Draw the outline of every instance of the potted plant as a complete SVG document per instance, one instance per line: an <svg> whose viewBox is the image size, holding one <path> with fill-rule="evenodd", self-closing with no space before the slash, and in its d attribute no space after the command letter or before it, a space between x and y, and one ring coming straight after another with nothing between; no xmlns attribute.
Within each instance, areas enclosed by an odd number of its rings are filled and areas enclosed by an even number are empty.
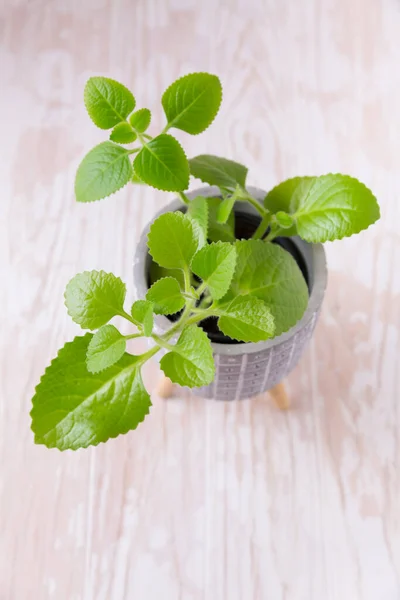
<svg viewBox="0 0 400 600"><path fill-rule="evenodd" d="M91 202L109 196L130 182L147 185L176 194L179 198L158 214L139 240L134 269L137 299L128 305L124 281L109 272L93 271L77 274L66 286L65 301L69 316L88 333L67 342L46 370L35 392L31 414L35 442L62 450L88 447L133 430L149 412L151 401L141 379L141 366L159 352L161 369L173 383L197 389L201 395L224 399L248 397L272 387L295 365L314 328L322 302L326 281L325 255L321 244L360 232L379 219L379 208L373 193L355 178L339 174L291 178L267 192L246 186L247 168L239 163L218 156L200 155L188 161L179 141L168 132L174 128L196 136L212 123L221 104L222 90L218 77L205 73L193 73L176 80L161 96L167 124L156 137L148 134L151 116L149 108L136 109L134 96L125 86L109 78L93 77L86 84L84 98L89 115L97 127L111 131L109 139L92 149L84 158L77 171L75 189L78 202ZM127 339L148 337L152 347L138 356L126 352ZM124 336L110 321L118 315L132 324L132 333ZM209 185L186 194L191 175Z"/></svg>

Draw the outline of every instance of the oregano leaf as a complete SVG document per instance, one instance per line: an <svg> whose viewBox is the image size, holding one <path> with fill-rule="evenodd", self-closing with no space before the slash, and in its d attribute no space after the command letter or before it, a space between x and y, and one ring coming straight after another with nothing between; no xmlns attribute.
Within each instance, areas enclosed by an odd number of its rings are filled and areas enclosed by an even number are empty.
<svg viewBox="0 0 400 600"><path fill-rule="evenodd" d="M221 198L216 197L214 198L208 198L209 216L208 225L208 240L215 242L219 241L230 242L235 242L235 216L233 211L231 211L226 223L219 223L217 218L219 209L223 201Z"/></svg>
<svg viewBox="0 0 400 600"><path fill-rule="evenodd" d="M116 125L113 129L110 135L110 140L119 143L124 144L128 144L134 142L138 135L134 132L129 124L125 122Z"/></svg>
<svg viewBox="0 0 400 600"><path fill-rule="evenodd" d="M146 299L152 303L156 314L171 315L181 310L185 304L185 299L182 295L178 281L172 277L165 277L158 280L151 286L146 295Z"/></svg>
<svg viewBox="0 0 400 600"><path fill-rule="evenodd" d="M208 184L235 189L237 185L245 188L245 184L248 170L244 165L228 159L212 155L200 155L189 160L190 172L193 176Z"/></svg>
<svg viewBox="0 0 400 600"><path fill-rule="evenodd" d="M92 335L87 333L84 337L77 337L62 348L46 370L36 390L31 413L32 422L31 426L35 436L35 443L62 450L70 449L75 450L104 442L136 428L149 412L151 401L141 379L139 358L125 353L119 361L100 373L92 374L86 368L86 356Z"/></svg>
<svg viewBox="0 0 400 600"><path fill-rule="evenodd" d="M135 107L135 99L131 92L122 84L112 79L104 77L92 77L86 82L84 93L84 100L87 111L93 122L101 129L110 129L119 123L125 120Z"/></svg>
<svg viewBox="0 0 400 600"><path fill-rule="evenodd" d="M217 300L223 297L228 290L235 270L236 260L236 250L234 246L228 243L220 242L216 242L207 245L199 250L192 259L192 271L206 283L213 299Z"/></svg>
<svg viewBox="0 0 400 600"><path fill-rule="evenodd" d="M265 302L253 296L239 296L233 299L231 303L218 309L220 316L218 322L218 327L224 334L232 339L245 342L257 342L266 340L273 337L275 331L274 320L270 310Z"/></svg>
<svg viewBox="0 0 400 600"><path fill-rule="evenodd" d="M161 134L145 144L134 160L134 169L140 179L149 185L158 189L166 191L183 191L188 187L189 181L189 165L185 154L179 142L173 137L167 134Z"/></svg>
<svg viewBox="0 0 400 600"><path fill-rule="evenodd" d="M78 168L75 181L75 192L77 201L82 202L90 202L102 199L119 190L128 183L132 175L132 167L129 158L129 151L122 147L111 142L106 141L93 148L83 159Z"/></svg>
<svg viewBox="0 0 400 600"><path fill-rule="evenodd" d="M150 124L151 120L151 111L147 108L143 108L136 111L129 117L129 121L132 126L137 132L142 133L146 131Z"/></svg>
<svg viewBox="0 0 400 600"><path fill-rule="evenodd" d="M292 227L295 225L293 217L289 214L283 211L277 211L279 212L275 213L275 218L277 223L280 227L284 229L288 229Z"/></svg>
<svg viewBox="0 0 400 600"><path fill-rule="evenodd" d="M148 245L150 253L153 258L160 266L175 269L175 268L184 269L190 266L192 258L198 249L200 241L198 235L198 229L195 228L190 218L178 211L173 213L166 213L159 216L152 224L148 236Z"/></svg>
<svg viewBox="0 0 400 600"><path fill-rule="evenodd" d="M211 344L205 332L197 326L193 325L184 329L173 351L168 352L160 361L160 366L166 376L170 378L172 382L177 383L182 386L187 386L191 388L206 385L212 382L215 372L215 368Z"/></svg>
<svg viewBox="0 0 400 600"><path fill-rule="evenodd" d="M67 285L65 292L65 302L68 312L72 319L84 329L96 329L107 323L110 319L122 313L126 292L126 287L122 280L111 273L106 273L103 271L85 271L74 276Z"/></svg>
<svg viewBox="0 0 400 600"><path fill-rule="evenodd" d="M142 329L144 336L148 337L151 336L152 331L154 322L153 315L154 307L151 301L145 300L138 300L133 303L131 310L131 315L136 324Z"/></svg>
<svg viewBox="0 0 400 600"><path fill-rule="evenodd" d="M153 260L152 259L150 267L150 279L151 285L157 281L162 278L167 277L172 277L176 279L181 289L184 289L184 275L182 270L178 269L169 269L162 267Z"/></svg>
<svg viewBox="0 0 400 600"><path fill-rule="evenodd" d="M285 250L275 243L267 243L260 240L242 240L236 242L237 258L236 267L228 296L252 295L266 302L273 315L275 323L275 335L279 335L292 327L303 315L308 303L308 288L303 276L294 258Z"/></svg>
<svg viewBox="0 0 400 600"><path fill-rule="evenodd" d="M162 97L162 103L168 122L168 127L175 127L193 135L203 132L211 123L214 119L219 109L222 98L222 89L221 84L217 76L206 73L194 73L183 76L173 83L164 93Z"/></svg>
<svg viewBox="0 0 400 600"><path fill-rule="evenodd" d="M196 222L200 229L202 233L201 246L205 244L207 240L208 230L208 222L209 208L208 203L206 198L202 196L198 196L192 200L191 200L186 213L189 218Z"/></svg>
<svg viewBox="0 0 400 600"><path fill-rule="evenodd" d="M93 336L89 343L86 358L87 367L89 372L93 373L97 373L109 367L118 361L124 353L126 348L126 341L123 335L119 332L117 328L110 324L106 324L99 329Z"/></svg>
<svg viewBox="0 0 400 600"><path fill-rule="evenodd" d="M375 197L367 187L356 179L346 175L336 174L330 174L317 177L296 177L283 182L271 190L267 195L264 202L265 206L273 213L281 211L291 214L295 224L291 228L280 231L278 235L285 236L300 235L304 240L315 243L335 240L358 233L376 221L380 215L379 207Z"/></svg>
<svg viewBox="0 0 400 600"><path fill-rule="evenodd" d="M380 214L379 206L374 195L366 186L356 179L346 175L336 174L330 174L314 178L307 192L300 194L296 189L292 197L290 211L295 219L298 233L304 240L315 243L335 240L355 234L367 228L379 218Z"/></svg>

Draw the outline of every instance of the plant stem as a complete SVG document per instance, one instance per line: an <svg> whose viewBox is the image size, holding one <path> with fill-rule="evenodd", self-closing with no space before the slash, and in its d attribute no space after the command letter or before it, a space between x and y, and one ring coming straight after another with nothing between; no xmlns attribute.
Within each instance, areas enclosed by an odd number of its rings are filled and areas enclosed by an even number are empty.
<svg viewBox="0 0 400 600"><path fill-rule="evenodd" d="M183 271L184 277L185 294L190 294L191 283L190 272L187 266L186 265Z"/></svg>
<svg viewBox="0 0 400 600"><path fill-rule="evenodd" d="M139 324L124 310L121 311L116 314L124 318L137 327L139 327Z"/></svg>
<svg viewBox="0 0 400 600"><path fill-rule="evenodd" d="M184 203L185 204L189 205L190 204L190 200L189 199L184 192L178 192L178 194L181 199Z"/></svg>
<svg viewBox="0 0 400 600"><path fill-rule="evenodd" d="M128 152L129 154L133 154L138 152L142 149L140 147L138 148L129 149Z"/></svg>
<svg viewBox="0 0 400 600"><path fill-rule="evenodd" d="M259 225L256 230L252 236L252 239L256 240L261 239L264 235L269 226L271 220L271 216L270 214L266 214L262 219Z"/></svg>
<svg viewBox="0 0 400 600"><path fill-rule="evenodd" d="M160 337L156 335L152 335L153 338L159 346L166 349L170 351L173 351L175 347L169 344Z"/></svg>
<svg viewBox="0 0 400 600"><path fill-rule="evenodd" d="M143 335L142 333L138 333L136 334L132 334L124 336L126 340L142 337L143 337Z"/></svg>
<svg viewBox="0 0 400 600"><path fill-rule="evenodd" d="M276 224L272 223L270 232L268 234L264 239L265 242L270 242L281 234L284 230L281 228Z"/></svg>
<svg viewBox="0 0 400 600"><path fill-rule="evenodd" d="M244 195L239 199L249 202L253 207L263 218L269 214L269 211L262 206L252 195L247 192L247 190L244 190Z"/></svg>

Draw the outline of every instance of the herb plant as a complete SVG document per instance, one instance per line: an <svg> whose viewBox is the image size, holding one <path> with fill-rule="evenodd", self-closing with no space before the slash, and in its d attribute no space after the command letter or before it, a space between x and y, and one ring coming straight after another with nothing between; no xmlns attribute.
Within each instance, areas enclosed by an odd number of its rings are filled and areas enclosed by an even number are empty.
<svg viewBox="0 0 400 600"><path fill-rule="evenodd" d="M155 136L147 134L152 115L148 108L136 108L136 99L122 83L103 77L93 77L86 83L84 98L87 111L95 125L109 132L109 140L100 143L85 156L77 170L75 188L77 202L91 202L109 196L130 182L176 193L182 199L183 211L162 214L152 223L147 246L159 273L145 296L131 303L126 303L126 287L122 280L111 273L93 271L77 274L66 286L65 301L69 316L88 333L65 344L45 372L36 390L31 413L35 442L62 450L82 448L100 443L136 428L149 412L151 401L142 381L141 370L143 364L162 350L161 369L174 383L190 387L205 386L213 380L215 368L210 340L200 324L209 317L217 318L219 331L233 340L244 342L261 342L287 331L302 317L308 303L308 288L298 265L289 253L273 242L274 238L297 235L311 243L335 240L360 232L379 218L379 208L373 193L354 178L339 174L293 178L276 185L260 204L246 188L247 168L237 162L216 156L202 155L188 160L182 147L169 130L178 129L194 136L203 132L216 117L222 98L221 83L215 75L195 72L178 79L164 93L161 100L167 122L163 130ZM235 239L235 203L251 203L259 215L259 224L251 239ZM190 175L219 188L220 194L214 198L197 197L191 202L186 195ZM132 355L126 352L127 339L149 337L153 346L144 354ZM179 317L162 336L154 333L154 315L174 315ZM132 333L124 336L110 321L118 315L132 324Z"/></svg>

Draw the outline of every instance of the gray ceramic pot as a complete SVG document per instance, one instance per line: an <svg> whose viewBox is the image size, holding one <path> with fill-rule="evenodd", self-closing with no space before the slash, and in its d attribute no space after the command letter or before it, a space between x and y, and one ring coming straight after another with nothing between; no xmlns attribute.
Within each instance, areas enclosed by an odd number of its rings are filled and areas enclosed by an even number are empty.
<svg viewBox="0 0 400 600"><path fill-rule="evenodd" d="M238 344L212 343L216 368L215 380L210 386L192 390L196 395L221 400L227 400L247 398L266 391L281 381L295 367L312 335L321 308L327 281L327 274L325 253L322 244L309 244L297 237L291 239L300 253L307 271L310 294L308 306L301 320L289 331L269 341L256 343ZM151 258L147 250L147 236L151 223L149 223L142 234L137 247L134 263L134 278L136 298L144 298L147 291L147 276L151 262ZM199 195L210 197L220 195L217 187L204 187L189 193L188 197L192 199ZM160 334L170 327L171 323L166 317L158 316L155 323L155 331ZM154 218L166 212L171 212L182 208L182 201L175 200L156 214ZM257 216L255 209L247 203L240 203L240 211ZM249 188L252 194L261 202L267 193L257 188Z"/></svg>

